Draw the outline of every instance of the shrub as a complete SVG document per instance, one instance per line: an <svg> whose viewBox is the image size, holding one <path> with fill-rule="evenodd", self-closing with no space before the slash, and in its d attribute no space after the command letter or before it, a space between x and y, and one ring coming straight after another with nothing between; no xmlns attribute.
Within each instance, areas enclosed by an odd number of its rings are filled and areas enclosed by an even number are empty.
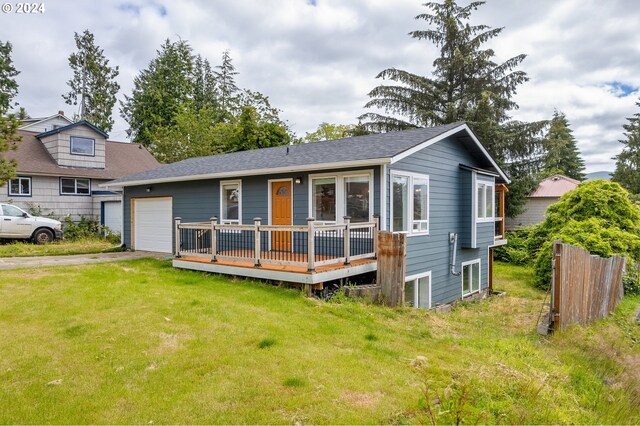
<svg viewBox="0 0 640 426"><path fill-rule="evenodd" d="M614 227L608 227L608 223L604 219L593 218L579 222L571 219L561 231L554 235L542 245L535 262L536 277L535 282L536 286L543 289L547 289L550 283L552 271L552 259L553 241L559 240L566 244L578 246L593 254L606 258L617 254L636 260L640 259L640 236Z"/></svg>
<svg viewBox="0 0 640 426"><path fill-rule="evenodd" d="M509 245L501 246L495 249L494 254L495 258L498 260L511 263L518 265L522 265L530 263L533 259L530 253L529 246L529 237L533 230L533 227L529 227L518 230L507 232L506 237Z"/></svg>
<svg viewBox="0 0 640 426"><path fill-rule="evenodd" d="M601 180L595 180L582 183L574 190L563 195L559 201L548 208L545 221L532 229L528 239L528 250L531 256L535 256L536 286L544 289L548 288L551 277L551 261L553 241L560 240L564 243L578 246L602 257L609 257L615 254L629 257L634 260L640 259L640 208L630 200L628 192L617 183Z"/></svg>
<svg viewBox="0 0 640 426"><path fill-rule="evenodd" d="M638 269L638 264L634 264L629 266L623 278L624 294L627 295L636 295L640 294L640 275Z"/></svg>
<svg viewBox="0 0 640 426"><path fill-rule="evenodd" d="M87 239L105 238L115 244L120 243L120 238L119 234L111 232L108 227L100 224L96 221L90 218L82 217L79 222L73 222L69 216L65 217L64 235L65 239L72 241Z"/></svg>

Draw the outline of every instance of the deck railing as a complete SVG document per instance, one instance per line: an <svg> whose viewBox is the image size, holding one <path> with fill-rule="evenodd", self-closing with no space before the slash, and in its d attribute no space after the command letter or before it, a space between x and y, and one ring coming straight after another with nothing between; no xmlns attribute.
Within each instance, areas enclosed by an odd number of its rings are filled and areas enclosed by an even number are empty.
<svg viewBox="0 0 640 426"><path fill-rule="evenodd" d="M307 266L308 271L314 271L317 266L333 264L348 264L352 261L365 258L375 258L377 254L377 236L380 218L374 217L374 222L358 223L351 223L350 218L345 216L343 224L325 224L309 218L306 225L263 225L260 218L254 218L254 225L219 224L215 217L208 222L183 223L179 217L175 219L175 241L174 256L179 257L192 257L209 258L213 263L222 260L233 260L253 262L254 266L259 267L263 264L273 264Z"/></svg>
<svg viewBox="0 0 640 426"><path fill-rule="evenodd" d="M495 240L501 240L505 238L505 225L504 218L502 217L496 217L495 220L495 231L494 236Z"/></svg>

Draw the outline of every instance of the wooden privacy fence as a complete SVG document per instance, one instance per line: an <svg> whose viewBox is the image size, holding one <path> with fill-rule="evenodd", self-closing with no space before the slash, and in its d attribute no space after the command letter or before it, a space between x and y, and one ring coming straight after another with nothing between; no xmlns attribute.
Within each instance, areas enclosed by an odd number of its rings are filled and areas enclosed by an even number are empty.
<svg viewBox="0 0 640 426"><path fill-rule="evenodd" d="M603 258L593 255L581 248L556 241L554 245L551 310L554 329L558 330L575 323L586 324L606 316L614 310L622 298L624 292L622 279L625 268L625 258L618 256Z"/></svg>

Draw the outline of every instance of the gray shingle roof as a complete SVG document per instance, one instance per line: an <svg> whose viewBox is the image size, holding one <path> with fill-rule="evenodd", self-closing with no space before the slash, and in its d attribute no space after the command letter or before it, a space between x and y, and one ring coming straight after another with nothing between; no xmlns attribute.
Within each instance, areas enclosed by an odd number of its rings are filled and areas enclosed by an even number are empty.
<svg viewBox="0 0 640 426"><path fill-rule="evenodd" d="M290 168L294 170L298 167L325 164L351 162L390 158L462 125L464 123L454 123L435 127L346 138L342 139L245 151L213 156L193 158L170 164L148 171L128 176L112 181L108 185L126 184L128 182L138 182L187 178L201 175L245 173L255 170Z"/></svg>

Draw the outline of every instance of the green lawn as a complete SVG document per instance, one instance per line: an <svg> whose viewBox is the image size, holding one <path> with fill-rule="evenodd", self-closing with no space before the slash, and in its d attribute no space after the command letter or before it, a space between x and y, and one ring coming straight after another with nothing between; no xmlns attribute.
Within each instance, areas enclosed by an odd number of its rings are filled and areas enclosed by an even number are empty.
<svg viewBox="0 0 640 426"><path fill-rule="evenodd" d="M0 257L19 257L42 256L68 255L81 254L87 254L120 251L119 245L104 239L85 239L77 241L58 241L48 244L40 245L21 241L8 243L0 245Z"/></svg>
<svg viewBox="0 0 640 426"><path fill-rule="evenodd" d="M478 303L461 305L448 314L370 306L353 302L329 303L306 299L298 292L259 283L172 269L166 261L140 260L120 263L0 272L0 423L342 423L540 423L639 423L640 415L640 327L630 321L640 298L625 298L615 315L588 328L575 327L546 339L533 332L543 294L532 288L528 269L497 264L497 286L508 294Z"/></svg>

